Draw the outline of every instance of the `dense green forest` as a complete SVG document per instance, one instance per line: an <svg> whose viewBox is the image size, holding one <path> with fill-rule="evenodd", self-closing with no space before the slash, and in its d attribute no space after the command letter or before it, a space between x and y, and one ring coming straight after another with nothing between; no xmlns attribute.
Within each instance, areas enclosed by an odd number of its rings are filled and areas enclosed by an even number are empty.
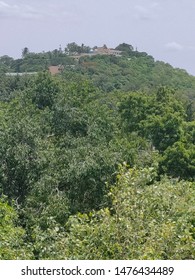
<svg viewBox="0 0 195 280"><path fill-rule="evenodd" d="M122 51L121 56L109 55L82 55L79 60L74 60L74 54L90 53L91 47L71 43L63 50L40 53L32 53L24 47L21 59L14 59L8 56L0 56L0 259L119 259L195 259L195 98L195 78L182 69L174 69L171 65L155 60L151 55L134 50L132 46L124 43L115 48ZM62 72L52 76L47 69L51 65L62 65ZM26 73L26 74L11 75L10 73ZM31 75L27 72L38 72Z"/></svg>

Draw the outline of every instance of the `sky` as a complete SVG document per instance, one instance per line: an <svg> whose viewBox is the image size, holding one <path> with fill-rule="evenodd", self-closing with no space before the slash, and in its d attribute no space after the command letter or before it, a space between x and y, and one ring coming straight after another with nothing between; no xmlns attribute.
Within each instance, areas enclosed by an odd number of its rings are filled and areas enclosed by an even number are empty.
<svg viewBox="0 0 195 280"><path fill-rule="evenodd" d="M124 42L130 44L139 51L143 51L153 56L157 60L163 61L170 64L174 67L184 69L189 73L195 76L195 0L32 0L4 0L0 2L0 56L7 55L16 58L20 58L24 47L28 47L31 52L39 52L57 49L61 46L63 50L68 43L75 42L80 45L83 43L92 47L106 45L113 48Z"/></svg>

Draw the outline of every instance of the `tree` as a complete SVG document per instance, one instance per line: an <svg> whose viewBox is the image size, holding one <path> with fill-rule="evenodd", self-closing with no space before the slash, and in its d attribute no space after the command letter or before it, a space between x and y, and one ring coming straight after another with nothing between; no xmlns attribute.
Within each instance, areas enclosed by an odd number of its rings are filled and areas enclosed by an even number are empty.
<svg viewBox="0 0 195 280"><path fill-rule="evenodd" d="M1 56L0 59L0 64L7 65L5 66L11 67L12 64L14 60L13 58L7 55L3 55L5 56Z"/></svg>
<svg viewBox="0 0 195 280"><path fill-rule="evenodd" d="M121 113L122 120L124 120L124 124L123 125L129 132L138 131L141 121L145 120L148 115L148 111L150 106L151 106L149 101L151 97L144 95L146 94L139 92L135 92L137 93L130 93L125 96L125 97L121 102L119 106L119 109Z"/></svg>
<svg viewBox="0 0 195 280"><path fill-rule="evenodd" d="M171 259L194 259L195 255L194 244L195 246L194 229L194 218L195 211L193 206L195 197L193 185L191 183L163 178L160 182L155 180L156 173L154 168L136 169L127 169L122 168L118 175L118 180L116 184L111 187L108 195L112 202L110 208L104 208L99 211L92 211L86 214L79 213L74 216L70 216L67 226L69 234L63 234L55 243L59 256L56 256L60 259L99 259L160 259L164 260Z"/></svg>
<svg viewBox="0 0 195 280"><path fill-rule="evenodd" d="M171 146L176 142L180 140L183 135L182 122L183 121L181 117L180 117L178 113L171 114L169 113L170 114L166 114L163 116L153 115L149 116L144 120L142 121L142 125L140 125L140 131L142 126L142 135L146 137L151 141L155 148L159 150L161 153L166 150L169 146Z"/></svg>
<svg viewBox="0 0 195 280"><path fill-rule="evenodd" d="M29 54L29 50L26 46L22 51L22 58L24 58Z"/></svg>
<svg viewBox="0 0 195 280"><path fill-rule="evenodd" d="M0 170L0 193L7 195L9 199L17 199L19 203L23 203L29 191L40 176L40 173L42 169L42 160L39 156L44 137L48 134L46 118L46 114L34 106L25 91L24 94L22 94L8 103L1 103L0 112L1 125L0 126Z"/></svg>
<svg viewBox="0 0 195 280"><path fill-rule="evenodd" d="M180 141L178 141L171 146L166 149L162 158L160 162L160 167L159 165L160 171L161 173L165 173L171 176L184 179L187 180L194 180L195 176L195 145L191 144L186 144Z"/></svg>
<svg viewBox="0 0 195 280"><path fill-rule="evenodd" d="M21 227L17 225L18 221L18 216L14 208L9 205L8 204L5 198L1 198L0 201L0 260L20 260L33 259L33 256L30 244L26 244L26 235L25 230Z"/></svg>
<svg viewBox="0 0 195 280"><path fill-rule="evenodd" d="M126 43L121 43L123 44L119 44L115 49L124 52L122 53L129 56L130 55L131 55L134 49L133 50L133 46Z"/></svg>
<svg viewBox="0 0 195 280"><path fill-rule="evenodd" d="M39 109L43 109L47 107L51 108L53 104L56 94L60 92L60 87L57 81L51 75L51 74L46 71L44 72L42 72L37 75L32 86L31 91L32 102L37 105L37 106Z"/></svg>
<svg viewBox="0 0 195 280"><path fill-rule="evenodd" d="M74 42L72 43L67 44L67 49L70 54L79 53L81 53L81 47L80 47Z"/></svg>

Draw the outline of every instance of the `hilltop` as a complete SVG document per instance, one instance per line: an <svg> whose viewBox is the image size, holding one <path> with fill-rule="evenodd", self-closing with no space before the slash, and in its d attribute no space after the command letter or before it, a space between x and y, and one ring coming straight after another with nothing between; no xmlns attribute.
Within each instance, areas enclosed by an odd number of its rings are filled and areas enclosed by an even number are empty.
<svg viewBox="0 0 195 280"><path fill-rule="evenodd" d="M8 56L4 56L0 57L0 73L24 73L44 71L53 65L52 73L60 73L65 77L72 73L75 76L81 76L92 81L94 85L106 92L110 92L114 90L120 90L125 91L138 90L142 89L146 90L160 86L167 86L181 90L185 90L187 95L194 98L195 84L195 77L188 74L185 70L174 68L169 64L161 61L157 61L150 55L145 52L140 52L134 49L131 45L124 43L121 44L114 49L106 46L100 47L96 46L92 48L83 44L80 46L75 43L71 43L66 46L64 50L60 49L47 52L37 53L33 53L28 50L28 48L24 48L23 50L21 59L14 59Z"/></svg>

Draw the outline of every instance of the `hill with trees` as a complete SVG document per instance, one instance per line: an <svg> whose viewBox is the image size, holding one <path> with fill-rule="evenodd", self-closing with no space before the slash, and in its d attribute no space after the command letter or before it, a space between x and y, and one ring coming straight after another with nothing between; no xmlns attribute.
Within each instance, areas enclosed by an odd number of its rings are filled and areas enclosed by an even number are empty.
<svg viewBox="0 0 195 280"><path fill-rule="evenodd" d="M195 127L195 78L184 71L154 60L150 55L133 50L132 45L120 44L116 49L122 52L120 56L100 54L93 55L91 48L70 43L64 51L60 50L35 55L24 48L22 58L18 61L3 55L0 59L0 211L1 220L0 227L0 259L190 259L195 259ZM51 65L63 65L63 72L52 76L46 68ZM32 75L25 74L12 76L7 73L39 72Z"/></svg>

